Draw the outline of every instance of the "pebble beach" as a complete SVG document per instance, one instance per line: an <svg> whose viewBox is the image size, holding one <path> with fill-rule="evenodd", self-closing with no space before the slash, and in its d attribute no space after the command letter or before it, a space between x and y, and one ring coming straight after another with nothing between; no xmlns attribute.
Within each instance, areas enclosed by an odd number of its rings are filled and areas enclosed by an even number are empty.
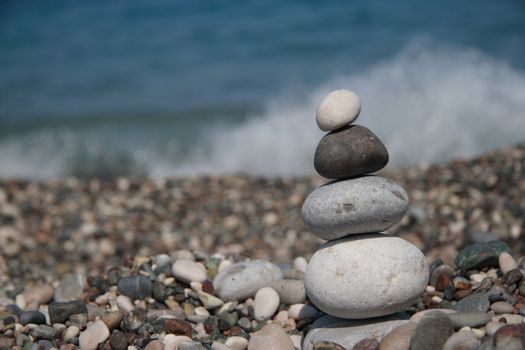
<svg viewBox="0 0 525 350"><path fill-rule="evenodd" d="M288 178L255 178L241 175L160 180L118 178L110 181L72 178L46 182L0 181L0 348L39 349L222 349L502 349L521 349L525 347L525 280L523 276L525 249L525 145L515 145L476 158L435 165L423 165L402 169L388 168L379 175L393 179L405 189L410 198L410 207L403 219L387 232L409 241L423 252L430 267L430 277L424 292L406 312L377 319L373 323L337 319L323 314L305 295L303 280L306 264L324 241L307 232L301 217L301 206L310 192L328 181L320 177Z"/></svg>

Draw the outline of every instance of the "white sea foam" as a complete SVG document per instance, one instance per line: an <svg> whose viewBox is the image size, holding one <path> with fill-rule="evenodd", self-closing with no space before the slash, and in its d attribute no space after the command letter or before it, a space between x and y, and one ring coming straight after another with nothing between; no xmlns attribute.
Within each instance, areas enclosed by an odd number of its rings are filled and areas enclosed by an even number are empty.
<svg viewBox="0 0 525 350"><path fill-rule="evenodd" d="M382 62L359 74L335 78L315 89L307 98L300 100L278 99L270 103L266 113L243 124L210 132L211 150L206 157L195 159L170 170L178 174L221 173L238 172L265 175L298 175L311 174L313 170L312 163L314 150L322 134L317 128L314 119L315 108L323 95L332 89L347 88L356 91L361 98L363 107L357 123L367 126L381 138L389 150L392 165L403 166L424 162L433 163L477 155L500 146L525 141L525 74L510 67L503 62L493 60L476 51L454 47L435 47L423 42L417 42L410 45L394 58Z"/></svg>
<svg viewBox="0 0 525 350"><path fill-rule="evenodd" d="M315 107L324 94L333 89L348 88L356 91L362 100L362 111L356 123L367 126L381 138L389 150L392 166L403 166L421 162L434 163L461 157L473 156L504 145L525 141L525 74L503 62L494 60L474 50L415 42L394 57L378 63L357 74L336 77L317 87L297 92L284 91L281 96L268 101L265 113L252 116L242 123L231 125L215 125L196 138L182 161L170 151L169 133L157 134L151 132L138 143L134 133L126 134L117 129L91 130L39 130L22 137L6 137L0 140L0 177L48 178L67 175L71 170L71 160L82 151L87 158L75 163L96 162L100 155L115 151L125 156L153 177L181 175L241 173L269 176L307 175L313 173L313 156L315 148L323 133L317 129L315 121ZM101 167L114 163L110 156Z"/></svg>

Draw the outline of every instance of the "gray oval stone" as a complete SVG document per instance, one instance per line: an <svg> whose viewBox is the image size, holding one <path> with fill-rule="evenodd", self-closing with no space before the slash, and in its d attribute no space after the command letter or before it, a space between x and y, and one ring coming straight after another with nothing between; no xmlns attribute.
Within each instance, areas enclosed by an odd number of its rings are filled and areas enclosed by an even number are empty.
<svg viewBox="0 0 525 350"><path fill-rule="evenodd" d="M341 345L346 349L351 349L361 340L367 338L373 338L379 340L394 329L408 323L408 316L404 314L396 314L378 318L363 320L352 320L342 319L326 315L320 318L314 322L303 343L303 350L313 350L316 343L323 341L330 341Z"/></svg>
<svg viewBox="0 0 525 350"><path fill-rule="evenodd" d="M400 238L382 234L368 234L366 235L351 235L341 239L325 243L313 256L309 262L305 276L305 289L310 300L320 309L330 315L343 318L370 318L389 314L403 310L413 304L425 289L429 272L425 257L421 251L411 243Z"/></svg>
<svg viewBox="0 0 525 350"><path fill-rule="evenodd" d="M236 263L228 267L219 273L215 278L213 283L216 293L221 299L230 301L235 300L242 300L254 296L257 291L262 288L269 285L273 281L278 280L283 278L283 273L279 267L267 261L259 260L253 260Z"/></svg>
<svg viewBox="0 0 525 350"><path fill-rule="evenodd" d="M350 234L378 232L386 230L399 222L408 210L408 196L403 188L391 180L377 176L366 176L357 178L332 182L316 189L306 198L302 208L302 217L306 228L320 238L327 240L333 240Z"/></svg>
<svg viewBox="0 0 525 350"><path fill-rule="evenodd" d="M324 136L319 143L316 149L314 159L314 167L321 176L334 179L340 178L353 177L378 171L387 165L389 158L387 149L377 136L371 131L364 126L356 125L352 125L331 132Z"/></svg>

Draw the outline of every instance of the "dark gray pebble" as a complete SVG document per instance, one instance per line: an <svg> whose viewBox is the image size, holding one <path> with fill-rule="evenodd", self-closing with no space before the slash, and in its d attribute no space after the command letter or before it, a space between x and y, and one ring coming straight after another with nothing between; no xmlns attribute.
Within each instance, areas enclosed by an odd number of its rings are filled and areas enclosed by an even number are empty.
<svg viewBox="0 0 525 350"><path fill-rule="evenodd" d="M388 162L389 158L387 149L375 134L365 127L358 125L352 125L335 130L329 133L322 138L316 149L314 159L314 167L319 174L325 177L334 179L341 178L353 177L370 173L375 172L385 167Z"/></svg>
<svg viewBox="0 0 525 350"><path fill-rule="evenodd" d="M31 333L31 335L37 338L42 339L46 339L51 340L55 338L57 334L57 329L47 325L38 325Z"/></svg>
<svg viewBox="0 0 525 350"><path fill-rule="evenodd" d="M52 302L49 306L49 314L51 323L64 323L68 320L71 315L76 314L87 314L87 308L83 301L77 300L78 301L62 302Z"/></svg>
<svg viewBox="0 0 525 350"><path fill-rule="evenodd" d="M490 304L489 298L483 294L473 294L464 298L458 302L456 306L456 310L463 312L486 312L489 310Z"/></svg>
<svg viewBox="0 0 525 350"><path fill-rule="evenodd" d="M22 325L26 325L30 323L39 325L44 323L45 325L46 321L45 315L38 311L24 311L20 316L20 322Z"/></svg>
<svg viewBox="0 0 525 350"><path fill-rule="evenodd" d="M450 335L454 334L454 329L451 321L446 315L440 312L431 313L423 317L418 324L411 338L410 345L410 349L425 350L442 350L444 344Z"/></svg>
<svg viewBox="0 0 525 350"><path fill-rule="evenodd" d="M144 299L152 296L152 285L151 280L141 275L136 276L130 276L122 278L118 281L118 288L119 292L126 296L130 297L133 300L140 299Z"/></svg>

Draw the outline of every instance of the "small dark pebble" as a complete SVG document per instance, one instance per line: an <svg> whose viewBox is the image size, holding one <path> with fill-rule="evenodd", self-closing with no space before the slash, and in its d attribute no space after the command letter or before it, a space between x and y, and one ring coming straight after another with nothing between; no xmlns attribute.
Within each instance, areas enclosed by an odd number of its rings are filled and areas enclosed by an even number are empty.
<svg viewBox="0 0 525 350"><path fill-rule="evenodd" d="M464 271L469 270L482 268L483 267L498 266L498 256L503 252L511 253L510 247L504 241L490 241L492 242L473 244L468 246L461 251L460 251L455 260L456 266Z"/></svg>
<svg viewBox="0 0 525 350"><path fill-rule="evenodd" d="M506 274L506 284L510 285L519 282L522 278L523 276L520 270L519 269L515 269L510 271Z"/></svg>
<svg viewBox="0 0 525 350"><path fill-rule="evenodd" d="M31 335L37 338L42 339L47 339L51 340L55 338L57 334L58 331L54 328L50 326L46 325L38 325L31 333Z"/></svg>
<svg viewBox="0 0 525 350"><path fill-rule="evenodd" d="M119 350L126 350L128 346L128 343L124 334L124 333L121 332L117 330L116 330L110 335L109 340L109 344L111 345L112 349Z"/></svg>
<svg viewBox="0 0 525 350"><path fill-rule="evenodd" d="M49 314L51 323L64 323L68 320L71 315L76 314L87 314L87 309L85 304L81 301L77 300L78 301L60 302L52 302L49 306Z"/></svg>
<svg viewBox="0 0 525 350"><path fill-rule="evenodd" d="M178 335L184 335L190 337L192 336L192 328L191 323L187 322L187 321L176 319L166 319L164 323L164 327L166 332Z"/></svg>
<svg viewBox="0 0 525 350"><path fill-rule="evenodd" d="M119 292L126 296L130 297L133 300L140 299L144 299L152 296L152 285L151 280L141 275L137 275L135 276L130 276L122 278L118 281L118 288Z"/></svg>
<svg viewBox="0 0 525 350"><path fill-rule="evenodd" d="M458 302L456 306L456 310L463 312L474 312L476 311L487 312L490 306L489 298L485 295L481 294L473 294L464 298Z"/></svg>
<svg viewBox="0 0 525 350"><path fill-rule="evenodd" d="M136 309L124 316L120 324L121 329L126 332L134 332L138 330L146 321L146 311L141 309Z"/></svg>
<svg viewBox="0 0 525 350"><path fill-rule="evenodd" d="M44 323L45 325L46 321L45 315L38 311L24 311L20 316L20 322L22 325L26 325L30 323L39 325Z"/></svg>

